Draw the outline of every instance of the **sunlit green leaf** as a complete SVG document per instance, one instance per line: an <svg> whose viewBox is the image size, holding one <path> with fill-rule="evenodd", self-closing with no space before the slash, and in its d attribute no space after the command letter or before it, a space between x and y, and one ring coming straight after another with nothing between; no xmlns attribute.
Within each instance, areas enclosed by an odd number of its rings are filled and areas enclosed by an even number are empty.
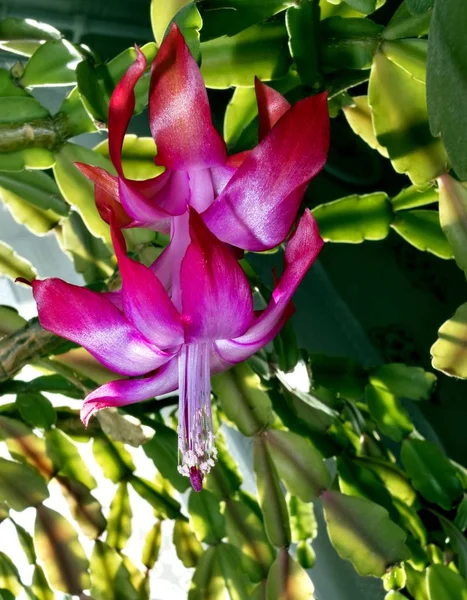
<svg viewBox="0 0 467 600"><path fill-rule="evenodd" d="M452 506L453 502L460 498L462 491L462 487L460 481L457 477L455 469L447 458L437 446L425 440L412 439L403 441L401 455L401 460L415 488L429 501L435 503L448 511Z"/></svg>
<svg viewBox="0 0 467 600"><path fill-rule="evenodd" d="M404 40L387 41L382 44L381 49L385 56L408 73L417 80L425 84L426 76L426 63L427 57L428 41L423 39L402 39Z"/></svg>
<svg viewBox="0 0 467 600"><path fill-rule="evenodd" d="M177 491L184 492L189 486L189 479L179 474L177 470L178 460L178 437L176 432L172 429L158 422L153 421L151 425L155 430L155 434L152 439L143 444L142 448L147 456L153 461L157 469L164 477L170 481Z"/></svg>
<svg viewBox="0 0 467 600"><path fill-rule="evenodd" d="M142 555L142 562L147 569L152 569L154 566L158 558L162 540L161 525L161 521L157 521L148 533L145 539Z"/></svg>
<svg viewBox="0 0 467 600"><path fill-rule="evenodd" d="M0 590L4 590L13 594L12 598L17 598L21 593L23 589L20 580L18 570L10 558L4 553L0 551Z"/></svg>
<svg viewBox="0 0 467 600"><path fill-rule="evenodd" d="M250 583L246 574L243 570L238 568L238 562L240 555L238 549L231 545L225 543L219 543L216 547L217 560L221 570L229 596L231 600L246 600L250 598Z"/></svg>
<svg viewBox="0 0 467 600"><path fill-rule="evenodd" d="M35 565L34 572L32 580L31 589L35 597L39 600L54 600L54 593L50 588L41 565Z"/></svg>
<svg viewBox="0 0 467 600"><path fill-rule="evenodd" d="M39 171L31 171L25 170L18 172L0 172L0 197L17 221L23 224L34 233L40 235L46 233L58 223L61 217L67 214L69 209L61 197L59 190L52 178Z"/></svg>
<svg viewBox="0 0 467 600"><path fill-rule="evenodd" d="M266 536L264 526L260 518L248 505L241 501L228 498L226 501L225 511L226 531L229 542L237 547L241 552L241 561L242 567L248 572L249 576L252 581L259 581L264 578L267 573L270 566L274 559L274 552Z"/></svg>
<svg viewBox="0 0 467 600"><path fill-rule="evenodd" d="M267 23L259 25L255 25L231 37L224 37L201 43L202 61L201 71L207 87L221 89L236 86L253 87L255 75L262 80L267 81L281 78L286 74L290 64L290 58L287 48L288 39L285 27L279 23Z"/></svg>
<svg viewBox="0 0 467 600"><path fill-rule="evenodd" d="M139 595L131 583L129 573L123 562L122 558L117 551L98 539L95 543L90 563L91 577L91 592L95 600L116 600L116 598L121 598L127 600L140 600Z"/></svg>
<svg viewBox="0 0 467 600"><path fill-rule="evenodd" d="M411 186L402 190L402 191L390 200L395 211L410 209L428 205L433 203L437 203L439 198L438 190L430 184L422 186Z"/></svg>
<svg viewBox="0 0 467 600"><path fill-rule="evenodd" d="M322 491L329 488L332 479L324 463L322 455L304 438L292 432L270 429L264 436L267 448L280 477L290 492L305 501L309 502L319 497Z"/></svg>
<svg viewBox="0 0 467 600"><path fill-rule="evenodd" d="M370 382L373 386L382 388L399 397L409 398L413 400L427 400L430 396L436 383L436 376L433 374L419 367L414 367L399 363L381 365L375 369L370 376Z"/></svg>
<svg viewBox="0 0 467 600"><path fill-rule="evenodd" d="M211 544L218 542L225 536L225 527L224 518L220 512L219 502L215 496L206 490L204 490L198 493L192 490L189 499L188 504L190 523L199 540Z"/></svg>
<svg viewBox="0 0 467 600"><path fill-rule="evenodd" d="M155 143L152 137L138 137L132 134L127 134L124 138L121 154L122 162L122 167L126 177L135 180L145 180L157 176L163 172L163 167L155 165L154 161L157 151ZM110 158L108 138L95 146L94 150L106 158Z"/></svg>
<svg viewBox="0 0 467 600"><path fill-rule="evenodd" d="M28 564L35 564L36 560L36 554L34 548L34 544L33 539L29 532L25 529L19 524L13 521L19 541L27 560Z"/></svg>
<svg viewBox="0 0 467 600"><path fill-rule="evenodd" d="M394 521L398 521L398 514L393 504L391 496L380 479L374 472L355 461L344 456L338 458L336 463L339 477L339 487L341 492L347 495L355 496L373 501L387 510L390 516Z"/></svg>
<svg viewBox="0 0 467 600"><path fill-rule="evenodd" d="M442 229L448 240L458 267L467 274L467 253L466 249L467 239L467 230L466 226L467 212L467 188L448 174L445 174L439 178L439 218Z"/></svg>
<svg viewBox="0 0 467 600"><path fill-rule="evenodd" d="M282 548L289 546L291 541L291 533L288 513L284 495L280 484L280 480L276 468L270 455L266 441L259 436L254 438L253 446L254 452L254 469L256 477L257 492L260 506L263 514L265 527L267 535L270 541L274 546Z"/></svg>
<svg viewBox="0 0 467 600"><path fill-rule="evenodd" d="M352 104L348 106L344 106L342 110L347 119L348 122L354 132L358 135L372 148L378 151L383 157L388 157L387 149L379 144L376 138L373 127L371 112L368 102L368 96L356 96L352 98Z"/></svg>
<svg viewBox="0 0 467 600"><path fill-rule="evenodd" d="M48 40L60 39L61 35L59 31L50 25L31 19L25 19L10 17L0 20L0 47L8 51L27 56L31 56L41 45L44 42Z"/></svg>
<svg viewBox="0 0 467 600"><path fill-rule="evenodd" d="M380 430L387 436L396 441L400 441L413 430L413 425L410 417L396 396L385 389L381 387L375 387L372 385L368 385L365 390L365 396L371 415L375 420Z"/></svg>
<svg viewBox="0 0 467 600"><path fill-rule="evenodd" d="M309 541L302 540L298 542L296 550L296 556L298 564L304 569L310 569L314 567L316 560L316 556L314 551Z"/></svg>
<svg viewBox="0 0 467 600"><path fill-rule="evenodd" d="M369 84L369 102L372 112L374 129L378 142L386 148L395 170L400 173L407 173L414 184L425 184L445 172L447 167L447 155L440 140L431 136L428 124L428 114L426 104L426 93L424 84L412 77L409 73L392 62L381 53L377 53L374 59Z"/></svg>
<svg viewBox="0 0 467 600"><path fill-rule="evenodd" d="M311 580L303 569L288 553L287 549L281 549L275 561L272 566L268 575L266 594L267 600L313 600L314 587Z"/></svg>
<svg viewBox="0 0 467 600"><path fill-rule="evenodd" d="M188 600L223 600L225 597L224 593L225 587L225 583L220 568L215 546L210 546L201 557L195 570L188 595Z"/></svg>
<svg viewBox="0 0 467 600"><path fill-rule="evenodd" d="M83 590L89 588L88 561L79 540L76 532L70 524L61 514L47 507L39 506L37 512L35 524L34 543L36 552L44 567L48 580L54 589L71 594L79 595Z"/></svg>
<svg viewBox="0 0 467 600"><path fill-rule="evenodd" d="M0 123L22 123L38 119L46 119L49 115L47 109L41 105L38 101L31 97L24 97L13 96L9 97L0 97Z"/></svg>
<svg viewBox="0 0 467 600"><path fill-rule="evenodd" d="M64 39L48 41L39 48L28 61L21 79L21 84L25 87L45 86L68 85L76 82L76 69L78 64L83 58L82 54L71 43Z"/></svg>
<svg viewBox="0 0 467 600"><path fill-rule="evenodd" d="M376 473L383 482L391 494L393 496L408 506L412 506L416 499L416 493L412 487L404 471L394 464L380 459L369 457L358 457L353 460Z"/></svg>
<svg viewBox="0 0 467 600"><path fill-rule="evenodd" d="M314 513L313 504L305 502L294 496L288 496L288 504L292 537L292 541L296 543L302 540L313 539L315 538L318 532L318 525Z"/></svg>
<svg viewBox="0 0 467 600"><path fill-rule="evenodd" d="M175 522L173 534L173 541L176 551L178 557L186 568L190 568L195 567L199 559L203 552L203 548L189 523L178 518Z"/></svg>
<svg viewBox="0 0 467 600"><path fill-rule="evenodd" d="M273 418L272 407L270 399L266 392L262 389L261 380L246 363L240 363L230 370L215 376L212 380L212 387L214 392L218 397L222 407L227 416L245 436L251 436L272 422Z"/></svg>
<svg viewBox="0 0 467 600"><path fill-rule="evenodd" d="M129 453L120 442L114 442L104 436L100 436L93 439L93 450L94 458L102 469L105 477L109 479L114 483L117 483L132 473L136 468Z"/></svg>
<svg viewBox="0 0 467 600"><path fill-rule="evenodd" d="M341 558L351 561L354 567L360 575L372 575L380 578L389 566L407 558L409 554L404 542L406 537L404 531L390 520L387 511L380 506L366 499L343 495L333 491L327 491L322 495L328 531L331 541Z"/></svg>
<svg viewBox="0 0 467 600"><path fill-rule="evenodd" d="M33 266L25 259L21 257L9 246L5 243L0 241L0 276L5 276L13 280L19 277L21 277L30 281L36 278L37 273Z"/></svg>
<svg viewBox="0 0 467 600"><path fill-rule="evenodd" d="M428 593L426 571L424 572L419 571L414 568L407 562L404 567L405 569L407 581L406 584L407 589L412 596L417 600L430 600Z"/></svg>
<svg viewBox="0 0 467 600"><path fill-rule="evenodd" d="M467 580L444 565L433 565L429 567L427 574L427 583L430 600L440 599L445 600L467 600Z"/></svg>
<svg viewBox="0 0 467 600"><path fill-rule="evenodd" d="M96 481L89 471L76 446L66 434L57 429L46 431L45 435L47 450L60 474L71 478L81 482L87 487L91 489L96 488Z"/></svg>
<svg viewBox="0 0 467 600"><path fill-rule="evenodd" d="M180 516L180 504L170 496L162 489L154 483L145 479L133 475L129 478L129 482L136 492L154 508L157 515L166 518L172 519Z"/></svg>
<svg viewBox="0 0 467 600"><path fill-rule="evenodd" d="M106 279L114 272L115 266L113 262L111 253L101 238L97 238L90 233L79 213L71 211L70 215L62 223L57 233L58 240L64 252L66 252L73 261L76 272L81 273L86 283L92 283Z"/></svg>
<svg viewBox="0 0 467 600"><path fill-rule="evenodd" d="M106 543L117 550L122 550L124 549L131 534L131 527L132 511L129 498L127 482L125 481L120 482L114 497L110 506L110 511L108 519Z"/></svg>
<svg viewBox="0 0 467 600"><path fill-rule="evenodd" d="M17 460L27 462L38 470L40 474L48 480L52 475L54 471L54 467L50 459L47 455L44 440L40 438L26 425L18 420L7 417L0 416L0 439L4 440L11 456Z"/></svg>
<svg viewBox="0 0 467 600"><path fill-rule="evenodd" d="M96 539L105 530L107 522L103 515L101 506L95 497L91 494L90 489L80 482L61 475L57 475L56 480L59 484L63 495L67 501L71 514L78 524L83 534L91 539Z"/></svg>
<svg viewBox="0 0 467 600"><path fill-rule="evenodd" d="M441 228L439 219L439 215L437 211L419 209L421 210L400 211L396 216L392 224L392 226L397 233L416 248L423 251L427 251L443 259L451 259L453 256L453 252L449 243Z"/></svg>
<svg viewBox="0 0 467 600"><path fill-rule="evenodd" d="M378 192L361 196L353 195L320 205L312 211L319 225L321 235L325 241L352 243L360 243L366 240L380 240L387 237L393 217L391 207L386 194L382 192Z"/></svg>

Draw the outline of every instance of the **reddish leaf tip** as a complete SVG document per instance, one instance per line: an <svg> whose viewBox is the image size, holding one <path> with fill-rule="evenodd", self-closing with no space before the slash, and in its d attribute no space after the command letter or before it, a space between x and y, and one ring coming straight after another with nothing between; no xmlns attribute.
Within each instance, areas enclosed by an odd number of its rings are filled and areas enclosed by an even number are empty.
<svg viewBox="0 0 467 600"><path fill-rule="evenodd" d="M25 278L21 277L17 277L15 280L15 283L22 283L27 285L31 287L32 287L32 282L28 280Z"/></svg>

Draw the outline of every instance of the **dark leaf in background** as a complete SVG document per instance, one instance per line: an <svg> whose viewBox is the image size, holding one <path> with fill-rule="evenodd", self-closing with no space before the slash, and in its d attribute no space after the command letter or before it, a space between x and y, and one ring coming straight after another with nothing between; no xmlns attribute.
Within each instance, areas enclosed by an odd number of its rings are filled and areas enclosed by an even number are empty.
<svg viewBox="0 0 467 600"><path fill-rule="evenodd" d="M460 179L467 179L467 154L465 150L467 142L467 126L465 116L467 112L467 58L464 41L464 28L467 21L467 3L455 0L436 0L434 7L429 36L429 43L427 65L427 95L428 109L432 134L436 136L440 134L453 167Z"/></svg>

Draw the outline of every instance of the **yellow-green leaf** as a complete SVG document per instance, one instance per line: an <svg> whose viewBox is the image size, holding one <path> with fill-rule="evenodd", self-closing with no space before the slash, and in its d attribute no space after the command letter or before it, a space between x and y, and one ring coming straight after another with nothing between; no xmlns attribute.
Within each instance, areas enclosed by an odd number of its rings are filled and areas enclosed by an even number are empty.
<svg viewBox="0 0 467 600"><path fill-rule="evenodd" d="M427 251L443 259L449 259L453 258L453 251L441 228L438 212L433 210L425 210L416 210L402 211L397 214L392 224L392 226L397 233L416 248L423 251Z"/></svg>
<svg viewBox="0 0 467 600"><path fill-rule="evenodd" d="M380 240L387 237L393 217L391 206L387 196L383 191L360 196L353 195L320 205L312 211L318 223L321 235L325 241L348 243L360 243L366 240Z"/></svg>
<svg viewBox="0 0 467 600"><path fill-rule="evenodd" d="M378 142L387 149L390 158L396 171L402 173L407 173L414 184L424 184L447 171L447 156L441 141L431 135L428 123L425 85L415 79L406 71L395 64L381 53L377 53L374 57L369 86L369 102L372 112L374 129Z"/></svg>
<svg viewBox="0 0 467 600"><path fill-rule="evenodd" d="M441 326L438 332L438 338L431 348L432 364L434 368L451 376L463 378L467 378L467 302L458 308L453 316Z"/></svg>
<svg viewBox="0 0 467 600"><path fill-rule="evenodd" d="M0 276L5 276L13 280L19 277L26 279L29 281L33 280L37 276L37 272L31 264L25 259L21 257L9 246L3 242L0 241Z"/></svg>
<svg viewBox="0 0 467 600"><path fill-rule="evenodd" d="M267 581L266 596L267 600L313 600L313 596L314 588L310 578L300 565L289 555L287 549L281 549L278 554L277 557L270 570Z"/></svg>
<svg viewBox="0 0 467 600"><path fill-rule="evenodd" d="M34 543L36 552L43 565L48 580L52 586L56 590L78 596L84 589L88 589L90 585L88 570L89 564L76 532L70 524L61 514L47 507L41 506L37 510L34 538Z"/></svg>
<svg viewBox="0 0 467 600"><path fill-rule="evenodd" d="M131 534L131 527L132 511L128 491L128 486L126 481L120 482L110 507L110 513L108 518L106 543L117 550L123 550Z"/></svg>
<svg viewBox="0 0 467 600"><path fill-rule="evenodd" d="M439 216L441 227L448 240L451 247L457 264L461 270L463 270L467 277L467 189L464 184L456 180L448 174L444 174L438 179L439 187Z"/></svg>
<svg viewBox="0 0 467 600"><path fill-rule="evenodd" d="M347 496L334 491L326 491L322 496L328 532L332 543L341 558L349 560L360 575L381 577L385 572L387 568L409 557L409 552L404 544L406 537L405 532L390 520L388 513L384 508L366 499Z"/></svg>

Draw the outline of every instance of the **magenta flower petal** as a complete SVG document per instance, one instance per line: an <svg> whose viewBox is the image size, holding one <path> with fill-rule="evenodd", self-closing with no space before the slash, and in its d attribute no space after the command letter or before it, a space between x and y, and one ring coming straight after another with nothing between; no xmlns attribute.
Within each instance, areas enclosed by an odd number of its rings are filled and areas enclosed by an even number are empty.
<svg viewBox="0 0 467 600"><path fill-rule="evenodd" d="M285 266L284 271L273 293L269 305L255 321L245 334L235 339L218 341L214 346L223 360L232 363L236 363L244 360L269 343L273 339L288 316L287 312L292 296L309 268L319 253L324 243L319 233L316 222L310 211L306 210L299 222L298 227L288 243L285 252Z"/></svg>
<svg viewBox="0 0 467 600"><path fill-rule="evenodd" d="M69 284L59 279L51 278L44 280L35 280L32 285L34 297L37 303L40 323L47 330L81 345L85 348L101 363L115 372L126 375L141 375L157 368L169 360L172 354L161 351L146 340L141 333L130 324L120 310L104 296L90 290Z"/></svg>
<svg viewBox="0 0 467 600"><path fill-rule="evenodd" d="M184 170L209 167L224 164L226 155L225 144L213 125L206 90L197 64L192 56L178 27L174 24L161 45L152 66L152 72L149 103L149 116L151 131L158 148L157 163L173 170Z"/></svg>
<svg viewBox="0 0 467 600"><path fill-rule="evenodd" d="M123 177L123 173L121 159L121 152L124 138L127 128L135 107L135 98L134 89L136 84L145 71L147 64L146 58L139 48L136 47L137 56L136 60L128 69L116 87L110 98L108 118L109 151L110 157L119 175Z"/></svg>
<svg viewBox="0 0 467 600"><path fill-rule="evenodd" d="M119 193L119 185L118 178L99 167L76 162L75 165L88 179L94 183L96 205L101 217L105 222L110 223L112 217L120 227L125 227L133 223L133 218L127 214L120 202Z"/></svg>
<svg viewBox="0 0 467 600"><path fill-rule="evenodd" d="M178 359L175 358L159 369L155 374L140 379L118 380L110 382L101 386L87 396L82 406L80 416L85 426L87 426L91 417L98 411L105 408L114 407L119 407L145 400L176 390L178 385Z"/></svg>
<svg viewBox="0 0 467 600"><path fill-rule="evenodd" d="M124 314L146 338L159 347L168 348L180 345L184 339L184 333L179 314L162 284L150 268L129 258L126 253L125 241L122 232L112 224L111 228L112 238L122 278L122 297Z"/></svg>
<svg viewBox="0 0 467 600"><path fill-rule="evenodd" d="M203 219L210 229L220 240L248 250L259 251L271 248L283 241L291 227L301 200L301 194L294 194L295 190L302 189L325 164L329 143L329 122L326 93L322 93L298 102L280 118L262 142L248 155L214 203L203 214Z"/></svg>
<svg viewBox="0 0 467 600"><path fill-rule="evenodd" d="M185 323L185 332L187 341L198 341L230 338L242 335L251 323L253 316L253 306L252 297L248 281L231 250L215 238L206 227L197 213L193 209L190 213L190 232L191 242L182 261L181 274L181 284L183 315Z"/></svg>
<svg viewBox="0 0 467 600"><path fill-rule="evenodd" d="M255 78L255 89L258 108L258 122L259 140L262 140L269 132L276 123L290 108L289 102L277 91L262 82L257 78Z"/></svg>
<svg viewBox="0 0 467 600"><path fill-rule="evenodd" d="M168 231L170 224L170 215L165 211L159 208L154 201L146 198L133 184L135 182L129 182L123 178L119 178L118 183L119 196L123 207L127 214L139 225L151 227L160 231ZM165 173L160 176L165 177Z"/></svg>

